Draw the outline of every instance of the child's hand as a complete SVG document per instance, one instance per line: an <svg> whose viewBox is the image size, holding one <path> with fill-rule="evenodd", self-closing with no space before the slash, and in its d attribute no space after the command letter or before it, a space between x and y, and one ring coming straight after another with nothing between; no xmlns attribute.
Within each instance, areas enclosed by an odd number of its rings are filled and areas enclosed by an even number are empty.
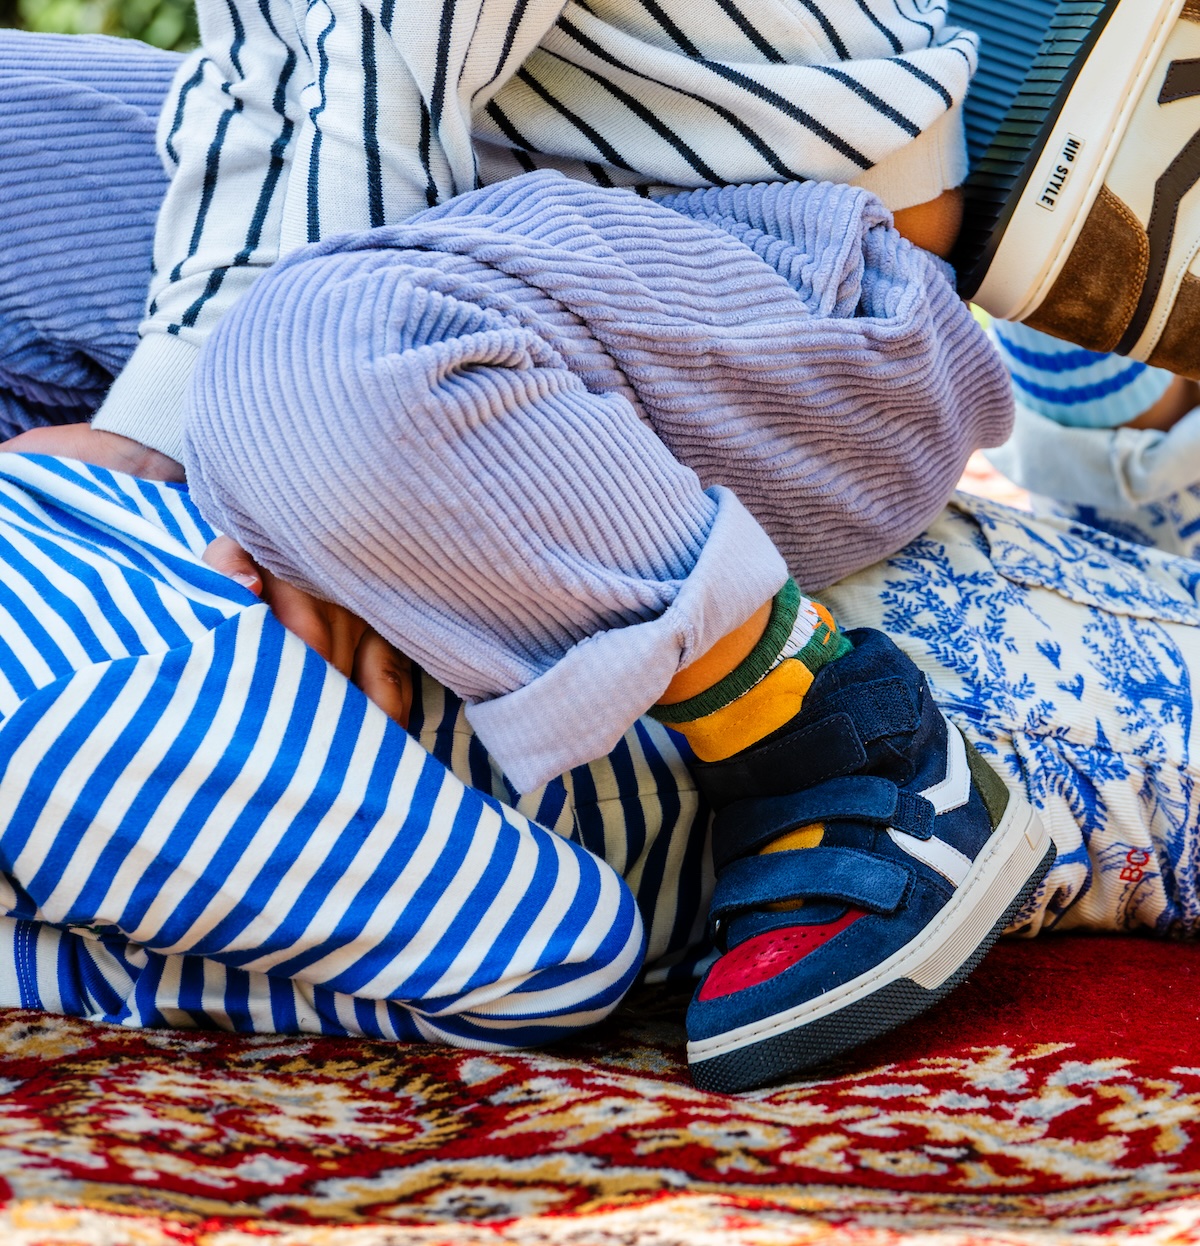
<svg viewBox="0 0 1200 1246"><path fill-rule="evenodd" d="M320 599L282 580L257 565L232 538L220 536L207 548L202 561L235 580L265 600L280 622L361 688L363 692L401 726L406 728L412 701L412 669L411 662L360 618L340 605Z"/></svg>
<svg viewBox="0 0 1200 1246"><path fill-rule="evenodd" d="M1154 430L1166 432L1200 404L1200 388L1196 381L1180 376L1175 376L1162 396L1157 402L1125 426L1130 428Z"/></svg>
<svg viewBox="0 0 1200 1246"><path fill-rule="evenodd" d="M32 429L0 443L0 451L42 454L69 458L150 480L180 482L185 480L183 467L173 459L120 434L94 429L87 422Z"/></svg>

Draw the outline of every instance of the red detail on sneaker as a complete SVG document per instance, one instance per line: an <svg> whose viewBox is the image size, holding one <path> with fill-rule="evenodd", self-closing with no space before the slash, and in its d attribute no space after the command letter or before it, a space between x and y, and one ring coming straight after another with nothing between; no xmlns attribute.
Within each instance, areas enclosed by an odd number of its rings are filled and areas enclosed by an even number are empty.
<svg viewBox="0 0 1200 1246"><path fill-rule="evenodd" d="M702 1001L722 997L758 984L780 974L820 947L866 914L861 910L851 908L836 921L820 925L787 927L757 935L736 946L719 958L710 971L699 992L698 999Z"/></svg>

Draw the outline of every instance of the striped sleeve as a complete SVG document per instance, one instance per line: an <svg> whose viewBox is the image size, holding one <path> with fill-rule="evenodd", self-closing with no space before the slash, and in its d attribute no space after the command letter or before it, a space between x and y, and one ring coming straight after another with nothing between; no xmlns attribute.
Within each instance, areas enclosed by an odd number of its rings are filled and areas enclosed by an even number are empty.
<svg viewBox="0 0 1200 1246"><path fill-rule="evenodd" d="M279 256L284 204L302 110L301 91L307 78L307 56L288 0L202 0L198 6L203 46L181 65L159 118L158 145L171 180L156 226L151 286L139 345L93 421L95 427L121 433L179 460L184 399L198 349L216 321Z"/></svg>
<svg viewBox="0 0 1200 1246"><path fill-rule="evenodd" d="M305 125L299 141L295 193L290 196L284 230L285 249L335 234L401 221L421 210L478 187L472 127L474 113L515 73L553 25L562 5L556 0L408 0L398 8L394 0L318 0L308 8L304 34L313 59L312 80L305 93Z"/></svg>
<svg viewBox="0 0 1200 1246"><path fill-rule="evenodd" d="M1173 378L1169 372L1117 355L1090 352L1021 324L993 321L989 328L1012 378L1016 403L1062 426L1097 429L1115 428L1136 418L1155 404L1164 395Z"/></svg>
<svg viewBox="0 0 1200 1246"><path fill-rule="evenodd" d="M652 189L811 179L861 183L898 208L931 199L966 176L960 108L977 61L977 37L950 24L943 5L902 5L892 0L597 0L410 0L398 14L393 0L319 0L307 10L306 41L314 56L314 86L300 164L308 171L303 218L290 199L285 237L289 245L394 221L473 188L545 166L587 182Z"/></svg>
<svg viewBox="0 0 1200 1246"><path fill-rule="evenodd" d="M931 7L916 20L891 1L805 0L803 6L782 0L572 0L538 47L479 113L477 127L485 183L534 167L555 167L581 180L655 190L766 181L824 180L865 185L896 209L931 199L966 176L960 107L976 62L976 36L947 24L945 11Z"/></svg>
<svg viewBox="0 0 1200 1246"><path fill-rule="evenodd" d="M0 729L0 868L12 889L5 906L11 916L136 946L152 957L200 957L242 974L291 979L322 992L406 1008L422 1037L477 1045L529 1045L597 1020L614 1007L642 967L643 927L633 895L614 870L586 851L464 784L259 606L241 612L186 646L86 665L27 696Z"/></svg>
<svg viewBox="0 0 1200 1246"><path fill-rule="evenodd" d="M685 961L693 949L679 937L702 920L695 880L679 892L658 863L700 853L694 785L670 741L637 728L611 762L595 763L583 796L559 783L520 804L462 720L460 704L426 678L418 682L413 739L272 616L252 595L198 560L212 536L185 491L54 458L7 453L0 462L0 1006L43 1007L131 1025L216 1024L241 1029L352 1033L498 1047L539 1044L598 1018L615 1004L642 964L644 906L655 950Z"/></svg>

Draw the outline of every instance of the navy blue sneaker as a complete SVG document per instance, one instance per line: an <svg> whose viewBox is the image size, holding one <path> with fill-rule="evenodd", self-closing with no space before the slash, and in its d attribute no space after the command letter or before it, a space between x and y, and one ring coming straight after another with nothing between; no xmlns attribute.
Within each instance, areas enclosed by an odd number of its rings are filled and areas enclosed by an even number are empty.
<svg viewBox="0 0 1200 1246"><path fill-rule="evenodd" d="M855 649L819 670L798 717L770 738L724 762L696 765L697 781L715 809L713 849L717 880L710 918L722 954L702 980L687 1013L689 1065L697 1087L724 1092L744 1091L799 1075L916 1016L963 981L1030 898L1054 860L1055 850L1034 808L1003 782L935 705L923 675L884 634L865 629L849 633Z"/></svg>

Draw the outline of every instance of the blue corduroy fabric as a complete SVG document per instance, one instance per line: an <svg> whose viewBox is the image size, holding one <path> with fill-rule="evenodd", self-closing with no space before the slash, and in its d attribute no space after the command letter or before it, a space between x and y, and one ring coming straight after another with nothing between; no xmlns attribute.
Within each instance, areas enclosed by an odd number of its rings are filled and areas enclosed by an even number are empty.
<svg viewBox="0 0 1200 1246"><path fill-rule="evenodd" d="M399 225L299 250L260 281L201 353L185 440L190 486L204 514L282 576L354 609L470 702L476 730L515 782L532 784L601 753L660 695L676 671L745 619L780 586L786 562L806 585L823 585L902 546L944 505L972 448L1004 440L1012 414L1008 379L996 355L955 294L946 267L896 236L880 203L860 189L822 184L741 187L677 196L662 204L540 173L475 192Z"/></svg>
<svg viewBox="0 0 1200 1246"><path fill-rule="evenodd" d="M154 147L155 120L180 57L130 41L102 37L35 35L0 30L0 350L0 438L37 425L84 419L100 404L112 380L135 348L149 280L154 217L168 181Z"/></svg>

